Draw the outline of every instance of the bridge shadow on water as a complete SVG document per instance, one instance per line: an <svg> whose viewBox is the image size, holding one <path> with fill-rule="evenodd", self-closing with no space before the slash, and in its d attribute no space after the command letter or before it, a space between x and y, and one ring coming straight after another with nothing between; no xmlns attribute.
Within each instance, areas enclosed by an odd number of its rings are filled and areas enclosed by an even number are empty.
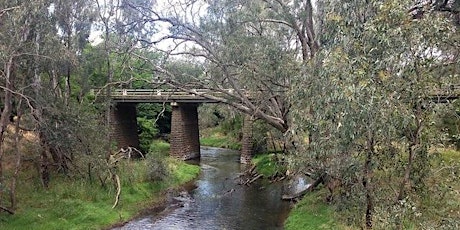
<svg viewBox="0 0 460 230"><path fill-rule="evenodd" d="M195 182L185 186L183 191L170 197L168 204L159 212L148 213L144 216L134 220L119 229L239 229L283 229L283 223L290 209L290 203L281 200L282 185L278 183L271 184L260 180L249 186L238 184L242 172L248 167L239 163L239 152L225 149L205 147L201 147L201 160L187 161L192 164L198 164L201 168L201 174Z"/></svg>

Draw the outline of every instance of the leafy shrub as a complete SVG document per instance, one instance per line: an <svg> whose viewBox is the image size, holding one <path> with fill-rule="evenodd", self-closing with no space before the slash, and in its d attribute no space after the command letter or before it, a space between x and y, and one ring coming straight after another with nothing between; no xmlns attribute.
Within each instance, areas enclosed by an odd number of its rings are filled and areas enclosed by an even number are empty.
<svg viewBox="0 0 460 230"><path fill-rule="evenodd" d="M144 117L138 117L137 120L138 126L140 130L139 136L140 146L142 151L145 152L149 149L149 146L153 139L157 137L159 133L159 131L156 124L155 124L153 119L149 119Z"/></svg>
<svg viewBox="0 0 460 230"><path fill-rule="evenodd" d="M446 131L449 141L458 149L456 150L460 150L460 100L457 100L453 105L454 109L447 111L442 115L441 120L440 128L444 131Z"/></svg>
<svg viewBox="0 0 460 230"><path fill-rule="evenodd" d="M157 152L150 152L147 157L147 173L146 177L147 181L153 182L164 181L170 174L167 162L165 158L161 153Z"/></svg>

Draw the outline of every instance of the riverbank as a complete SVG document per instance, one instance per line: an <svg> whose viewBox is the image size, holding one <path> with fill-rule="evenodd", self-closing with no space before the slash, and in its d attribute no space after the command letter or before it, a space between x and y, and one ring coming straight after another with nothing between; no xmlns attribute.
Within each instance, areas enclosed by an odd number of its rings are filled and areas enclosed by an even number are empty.
<svg viewBox="0 0 460 230"><path fill-rule="evenodd" d="M90 182L83 180L72 180L62 177L53 179L48 190L42 189L40 184L35 178L25 179L23 183L18 186L18 209L15 215L0 214L0 229L97 229L106 228L115 224L125 222L136 216L145 209L150 208L160 203L165 192L175 188L197 177L199 173L199 166L190 165L178 160L167 158L167 166L170 170L170 174L162 182L148 182L145 175L148 169L148 162L144 160L128 161L120 162L119 168L121 184L121 190L120 199L116 207L112 208L117 192L114 186L109 185L104 188L98 181Z"/></svg>
<svg viewBox="0 0 460 230"><path fill-rule="evenodd" d="M452 149L432 149L430 152L430 169L426 178L427 194L435 194L422 197L416 205L423 211L422 217L426 226L434 226L439 223L449 221L454 227L460 216L460 182L456 176L458 174L460 158L460 152ZM348 223L346 217L349 213L344 210L338 211L337 204L326 202L327 190L322 184L318 188L304 196L299 202L294 205L285 222L285 230L310 229L358 229L362 227ZM278 158L276 154L261 154L255 156L252 163L256 165L256 172L266 178L271 178L276 174L282 174L285 170L282 165L277 162ZM404 228L415 228L415 226L420 226L420 219L406 216L404 222ZM387 222L380 220L381 216L375 218L376 229L385 229ZM221 137L217 134L211 132L211 139L218 139L222 141L230 141L224 137ZM377 177L382 175L376 174Z"/></svg>
<svg viewBox="0 0 460 230"><path fill-rule="evenodd" d="M452 149L433 149L431 153L430 172L426 179L427 187L427 195L421 198L420 203L415 204L420 207L419 216L423 219L423 223L419 220L409 216L405 217L402 229L425 229L421 224L425 225L427 229L432 229L432 226L439 226L439 223L450 221L452 224L446 229L457 229L459 225L460 211L460 182L458 179L460 156L460 152ZM285 223L285 230L324 229L361 229L361 226L346 225L344 210L340 211L336 211L333 204L328 204L324 199L328 193L326 188L321 188L305 195L294 207L291 211ZM389 224L384 221L374 219L375 223L375 229L387 229ZM411 209L416 211L416 208Z"/></svg>
<svg viewBox="0 0 460 230"><path fill-rule="evenodd" d="M213 128L203 129L200 135L200 145L205 146L213 147L230 149L235 150L240 150L241 148L241 143L237 140L229 135L225 135L219 128L220 127L217 127Z"/></svg>
<svg viewBox="0 0 460 230"><path fill-rule="evenodd" d="M331 206L325 202L324 198L327 192L325 188L323 188L306 194L299 203L294 204L284 224L284 230L325 229L346 229L338 220L335 216L335 212ZM277 175L283 175L286 170L285 166L279 163L279 157L275 154L259 154L253 158L252 162L256 167L256 171L265 178L272 178Z"/></svg>

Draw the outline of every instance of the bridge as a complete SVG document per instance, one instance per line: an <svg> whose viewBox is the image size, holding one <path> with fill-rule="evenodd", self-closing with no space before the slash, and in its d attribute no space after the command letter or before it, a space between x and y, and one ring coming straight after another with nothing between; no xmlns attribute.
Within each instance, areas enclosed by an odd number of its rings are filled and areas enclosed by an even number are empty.
<svg viewBox="0 0 460 230"><path fill-rule="evenodd" d="M139 142L137 130L136 109L136 104L141 103L170 103L172 107L171 129L170 144L170 155L180 159L186 160L200 157L199 129L198 124L198 114L197 109L200 103L216 103L219 101L211 99L217 97L223 97L234 94L233 89L225 90L218 92L205 89L195 89L187 91L183 91L167 89L116 89L111 92L111 99L115 104L111 111L111 116L113 136L120 148L128 146L139 147ZM243 134L241 155L240 159L242 163L249 163L253 155L252 124L251 116L245 115L243 126ZM457 99L460 94L460 85L456 84L446 88L431 90L428 97L432 102L439 103L445 103Z"/></svg>
<svg viewBox="0 0 460 230"><path fill-rule="evenodd" d="M215 103L218 101L201 96L204 94L211 95L217 97L221 97L226 96L221 92L214 92L208 89L193 89L189 92L167 89L115 89L111 95L112 101L119 103L161 103L165 102L178 103ZM231 90L224 90L231 95L234 92Z"/></svg>
<svg viewBox="0 0 460 230"><path fill-rule="evenodd" d="M116 89L111 92L111 99L115 104L111 110L111 117L112 135L120 149L129 146L139 148L138 130L136 116L136 104L141 103L171 103L172 109L170 143L170 155L179 159L186 160L192 159L200 157L199 126L198 125L198 113L197 109L200 103L217 103L218 101L204 97L203 94L211 95L215 97L224 97L225 93L232 94L232 90L227 90L224 92L215 92L205 89L196 89L189 92L166 89ZM252 120L249 115L245 115L243 126L243 132L240 162L244 164L250 163L253 155L252 126ZM100 90L103 95L106 92Z"/></svg>
<svg viewBox="0 0 460 230"><path fill-rule="evenodd" d="M429 94L429 98L430 98L432 102L439 103L445 103L458 99L460 96L460 84L453 84L447 87L434 89L435 90L430 90Z"/></svg>

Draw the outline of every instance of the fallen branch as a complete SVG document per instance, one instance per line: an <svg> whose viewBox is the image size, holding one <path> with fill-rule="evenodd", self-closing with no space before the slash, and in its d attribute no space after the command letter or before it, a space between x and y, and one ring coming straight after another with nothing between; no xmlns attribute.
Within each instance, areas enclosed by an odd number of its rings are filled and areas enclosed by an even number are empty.
<svg viewBox="0 0 460 230"><path fill-rule="evenodd" d="M222 196L225 196L233 193L235 190L234 188L231 189L225 192Z"/></svg>
<svg viewBox="0 0 460 230"><path fill-rule="evenodd" d="M261 173L260 175L259 173L258 175L252 178L247 179L244 183L240 183L243 185L244 185L248 186L254 182L258 179L262 177Z"/></svg>
<svg viewBox="0 0 460 230"><path fill-rule="evenodd" d="M254 182L258 179L262 177L262 174L260 174L258 175L252 179L251 179L247 185L248 185Z"/></svg>
<svg viewBox="0 0 460 230"><path fill-rule="evenodd" d="M115 198L115 202L113 206L112 207L113 210L117 205L119 201L119 197L121 192L121 186L119 176L115 174L115 176L114 176L116 181L117 187L117 193Z"/></svg>
<svg viewBox="0 0 460 230"><path fill-rule="evenodd" d="M2 210L12 215L16 214L15 213L14 211L2 206L0 206L0 210Z"/></svg>

